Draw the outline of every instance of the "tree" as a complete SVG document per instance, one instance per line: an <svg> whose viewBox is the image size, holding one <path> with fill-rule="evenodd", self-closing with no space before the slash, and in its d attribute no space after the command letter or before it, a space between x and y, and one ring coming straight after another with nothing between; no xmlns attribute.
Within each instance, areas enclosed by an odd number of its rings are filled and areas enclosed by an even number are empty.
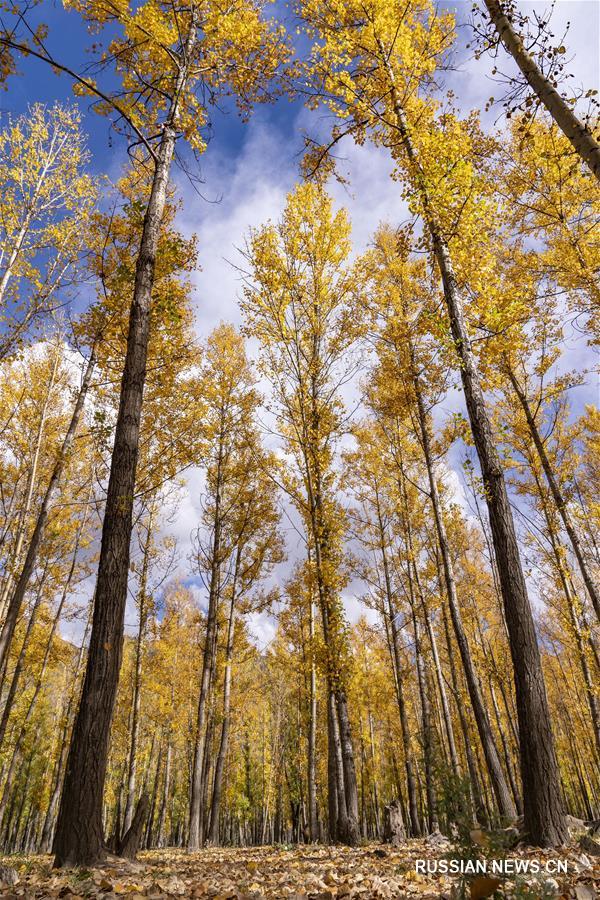
<svg viewBox="0 0 600 900"><path fill-rule="evenodd" d="M249 334L261 341L261 369L273 384L279 429L294 469L285 477L286 490L301 515L312 557L325 646L328 689L329 821L330 836L354 845L359 839L357 782L347 696L348 644L340 594L344 583L341 554L341 511L335 496L335 477L332 464L335 445L343 427L343 409L338 393L354 364L348 353L357 335L352 320L352 301L357 284L347 263L349 226L344 212L333 213L331 199L318 187L306 183L290 194L281 224L265 227L250 234L247 255L251 270L243 304Z"/></svg>
<svg viewBox="0 0 600 900"><path fill-rule="evenodd" d="M584 326L591 334L591 340L597 341L600 335L600 282L594 261L598 252L597 222L600 209L600 200L595 192L589 189L590 176L573 153L568 141L553 123L538 115L534 121L523 122L523 116L517 116L512 123L509 142L499 142L491 159L497 191L502 205L502 218L509 224L512 254L518 249L520 253L514 258L522 273L527 269L527 281L534 272L541 279L539 287L546 281L549 304L562 319L568 310L575 312L577 325L585 316ZM566 310L559 309L563 298L551 294L553 283L565 292ZM539 242L535 254L525 251L524 244L529 238Z"/></svg>
<svg viewBox="0 0 600 900"><path fill-rule="evenodd" d="M14 353L31 333L33 326L39 327L52 311L66 304L65 291L79 279L78 264L86 248L86 236L90 217L97 195L97 186L86 170L89 158L78 112L75 108L56 104L49 109L36 103L26 113L8 122L0 134L0 318L3 327L0 342L0 361Z"/></svg>
<svg viewBox="0 0 600 900"><path fill-rule="evenodd" d="M417 89L428 86L439 61L452 42L454 25L451 15L435 16L427 4L394 10L390 17L388 4L376 3L367 10L361 4L347 6L342 13L315 0L301 4L302 17L317 38L309 65L316 98L324 98L329 107L345 124L344 132L352 131L359 141L370 135L375 142L390 147L414 212L423 219L427 249L433 254L442 283L449 327L461 378L471 429L486 489L486 499L509 635L516 687L526 831L534 844L560 845L566 834L561 804L557 761L538 644L501 462L497 454L465 312L465 294L453 252L453 241L460 264L463 250L479 234L470 213L481 213L478 177L473 172L472 152L480 138L469 120L462 124L452 113L436 118L436 103ZM461 144L461 163L451 166L446 151L456 155ZM323 148L315 153L317 160L326 153ZM308 161L314 170L315 152ZM466 198L463 192L468 183L470 187ZM339 127L334 140L343 133ZM455 140L446 142L451 132Z"/></svg>
<svg viewBox="0 0 600 900"><path fill-rule="evenodd" d="M422 323L433 314L429 299L432 288L423 265L403 257L408 247L402 236L382 227L375 237L375 246L364 262L372 278L371 298L378 350L379 370L375 378L371 402L376 407L380 404L383 415L390 412L408 417L407 427L417 432L427 475L428 495L432 508L450 616L488 769L493 785L500 814L507 819L515 818L516 810L502 767L463 626L452 559L436 471L429 412L431 396L438 392L442 373L436 371L435 352ZM383 396L378 397L375 390L380 386Z"/></svg>

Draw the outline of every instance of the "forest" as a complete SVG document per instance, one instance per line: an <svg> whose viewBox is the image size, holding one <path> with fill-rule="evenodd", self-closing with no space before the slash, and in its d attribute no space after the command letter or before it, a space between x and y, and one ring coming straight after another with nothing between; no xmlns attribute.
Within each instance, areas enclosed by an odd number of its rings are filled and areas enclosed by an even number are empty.
<svg viewBox="0 0 600 900"><path fill-rule="evenodd" d="M593 897L600 882L600 427L597 350L600 337L600 80L582 85L569 32L553 25L558 9L512 0L483 0L454 6L424 0L74 0L1 0L0 9L0 844L0 892L11 896L370 897ZM514 851L530 858L569 857L571 880L520 885L484 877L448 884L416 877L414 859L426 855L484 859ZM218 152L238 153L256 118L277 123L279 143L257 153L255 192L227 169L218 187L214 175ZM572 16L598 35L597 3L572 4ZM366 164L347 171L351 158L382 162L382 206ZM470 82L498 95L473 105Z"/></svg>

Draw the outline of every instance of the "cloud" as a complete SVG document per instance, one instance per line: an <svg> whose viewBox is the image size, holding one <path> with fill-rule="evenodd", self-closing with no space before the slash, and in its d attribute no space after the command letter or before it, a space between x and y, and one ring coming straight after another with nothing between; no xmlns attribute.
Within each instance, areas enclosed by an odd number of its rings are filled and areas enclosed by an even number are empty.
<svg viewBox="0 0 600 900"><path fill-rule="evenodd" d="M209 147L203 169L203 196L193 193L180 176L180 188L186 203L178 218L178 225L186 235L194 233L198 236L200 269L193 277L198 331L205 337L222 319L240 325L241 317L238 301L241 291L241 277L235 266L243 267L242 249L249 229L280 218L285 206L286 196L299 179L299 158L302 145L301 131L319 132L323 125L317 114L301 110L292 125L291 133L277 120L257 115L244 130L241 146L237 155ZM347 188L334 181L328 186L337 205L346 207L350 213L354 251L358 253L365 249L373 233L381 221L400 222L407 216L406 206L400 196L400 188L389 180L393 165L388 152L369 144L359 148L349 138L340 149L341 167L350 178Z"/></svg>

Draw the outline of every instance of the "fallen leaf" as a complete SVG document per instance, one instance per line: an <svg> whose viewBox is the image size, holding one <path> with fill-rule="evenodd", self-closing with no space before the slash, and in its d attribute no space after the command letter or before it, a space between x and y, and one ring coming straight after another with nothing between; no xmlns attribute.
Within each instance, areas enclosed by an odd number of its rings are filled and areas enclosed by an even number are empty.
<svg viewBox="0 0 600 900"><path fill-rule="evenodd" d="M501 880L485 876L478 876L471 882L470 889L470 894L471 900L482 900L491 896L501 884Z"/></svg>

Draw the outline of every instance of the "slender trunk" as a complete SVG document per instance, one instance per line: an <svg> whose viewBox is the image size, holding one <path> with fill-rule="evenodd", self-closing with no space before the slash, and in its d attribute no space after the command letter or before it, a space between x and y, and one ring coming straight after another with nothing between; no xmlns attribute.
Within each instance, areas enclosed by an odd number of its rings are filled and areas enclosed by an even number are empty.
<svg viewBox="0 0 600 900"><path fill-rule="evenodd" d="M402 661L400 655L400 637L397 626L396 613L393 602L387 555L384 544L382 544L382 553L391 636L391 641L396 679L396 692L403 743L409 811L412 837L421 837L422 831L418 810L417 786L414 768L414 757L411 734L409 726L403 687Z"/></svg>
<svg viewBox="0 0 600 900"><path fill-rule="evenodd" d="M164 780L157 832L157 848L164 848L166 841L165 834L167 810L171 783L172 745L171 734L169 733L167 739Z"/></svg>
<svg viewBox="0 0 600 900"><path fill-rule="evenodd" d="M73 686L69 695L63 719L63 725L58 744L60 750L55 768L53 785L42 831L41 846L41 852L46 853L50 851L56 816L59 802L69 743L68 739L72 712L77 702L79 678L85 656L86 644L91 624L92 602L89 612L81 645L78 652L72 679Z"/></svg>
<svg viewBox="0 0 600 900"><path fill-rule="evenodd" d="M572 522L565 499L553 471L552 466L525 393L520 385L512 368L507 363L506 372L524 413L530 433L541 463L551 494L568 536L585 585L593 605L600 622L600 594L586 562L577 532Z"/></svg>
<svg viewBox="0 0 600 900"><path fill-rule="evenodd" d="M437 645L437 641L428 611L424 602L422 605L425 624L431 648L439 694L441 703L442 715L447 739L451 765L454 776L459 779L461 773L456 746L454 731L448 698Z"/></svg>
<svg viewBox="0 0 600 900"><path fill-rule="evenodd" d="M148 615L148 599L147 595L148 577L153 525L154 509L154 502L151 501L148 522L146 540L143 551L142 569L140 579L139 602L139 620L136 646L130 739L130 748L128 764L127 797L123 825L123 833L127 832L132 824L135 808L137 756L137 748L139 733L141 698L142 664L143 645Z"/></svg>
<svg viewBox="0 0 600 900"><path fill-rule="evenodd" d="M30 199L26 207L24 216L20 227L16 235L0 280L0 307L4 305L5 294L16 264L23 249L24 242L37 210L39 210L38 203L42 189L47 177L59 155L65 143L66 137L56 145L56 136L53 136L50 143L47 156L32 191ZM3 255L9 248L3 248Z"/></svg>
<svg viewBox="0 0 600 900"><path fill-rule="evenodd" d="M490 18L506 50L513 58L529 85L548 111L554 121L563 132L577 153L588 166L597 179L600 180L600 146L586 126L578 119L568 101L558 92L527 51L519 34L515 31L509 18L502 6L500 0L484 0Z"/></svg>
<svg viewBox="0 0 600 900"><path fill-rule="evenodd" d="M328 828L329 842L333 844L337 842L338 838L338 770L335 745L336 741L334 713L331 702L332 694L328 690L327 707L328 739L328 754L327 763L328 785Z"/></svg>
<svg viewBox="0 0 600 900"><path fill-rule="evenodd" d="M75 571L81 538L87 521L90 499L88 495L82 518L77 530L71 564L53 620L47 640L41 667L36 680L33 694L30 700L25 717L21 725L22 729L31 718L33 710L42 686L54 639L66 600L68 596ZM24 642L13 676L0 723L0 747L3 742L11 710L22 670L24 652L26 644ZM29 624L33 627L33 614ZM19 738L23 737L22 730ZM28 634L30 630L28 625Z"/></svg>
<svg viewBox="0 0 600 900"><path fill-rule="evenodd" d="M335 769L335 783L337 816L335 828L337 841L345 841L347 828L347 811L343 762L339 724L336 701L335 692L330 686L328 693L332 733L332 752Z"/></svg>
<svg viewBox="0 0 600 900"><path fill-rule="evenodd" d="M597 758L600 763L600 712L596 693L585 647L580 623L578 619L577 600L573 589L570 572L566 563L564 548L560 544L537 475L534 471L534 477L537 484L555 564L565 597L569 618L575 641L577 653L583 676L596 747Z"/></svg>
<svg viewBox="0 0 600 900"><path fill-rule="evenodd" d="M518 814L523 814L522 803L516 778L514 774L510 749L502 721L494 687L491 677L489 679L489 689L497 727L503 751L507 774L515 804Z"/></svg>
<svg viewBox="0 0 600 900"><path fill-rule="evenodd" d="M96 362L95 346L93 347L88 361L83 379L73 411L70 423L57 458L44 496L38 514L21 573L9 602L5 620L0 637L0 667L9 650L21 606L35 565L42 540L52 500L57 490L80 420Z"/></svg>
<svg viewBox="0 0 600 900"><path fill-rule="evenodd" d="M338 717L344 780L344 791L346 803L347 822L345 832L345 841L351 846L355 846L360 839L359 826L358 788L352 743L350 722L346 692L340 685L335 692Z"/></svg>
<svg viewBox="0 0 600 900"><path fill-rule="evenodd" d="M10 710L13 704L25 659L25 655L34 629L41 600L46 572L45 571L36 595L11 682L2 719L5 730ZM0 801L0 822L4 815L19 761L21 748L25 737L24 729L26 725L26 720L19 729L16 741L11 755L11 759L4 783L2 797Z"/></svg>
<svg viewBox="0 0 600 900"><path fill-rule="evenodd" d="M379 789L377 775L377 769L375 751L374 726L372 713L370 707L368 713L369 735L369 743L370 759L372 778L373 805L375 824L375 837L381 838L381 828L379 794Z"/></svg>
<svg viewBox="0 0 600 900"><path fill-rule="evenodd" d="M421 706L425 783L428 811L429 827L431 832L439 831L439 826L437 814L437 801L433 777L433 745L430 707L426 675L422 652L420 625L413 609L412 613L415 644L415 651L417 676Z"/></svg>
<svg viewBox="0 0 600 900"><path fill-rule="evenodd" d="M210 815L210 825L208 837L209 844L219 845L219 819L224 769L228 746L230 723L231 672L232 666L235 623L235 580L234 578L227 630L226 656L223 693L223 717L219 747L215 768Z"/></svg>
<svg viewBox="0 0 600 900"><path fill-rule="evenodd" d="M169 117L162 132L136 266L134 293L130 314L128 335L103 525L91 638L81 700L73 729L54 842L55 865L93 865L104 857L102 810L110 731L121 663L132 528L132 520L142 407L150 330L150 314L157 248L166 200L169 175L175 147L180 96L188 77L188 63L195 40L195 17L189 27L183 63L179 70Z"/></svg>
<svg viewBox="0 0 600 900"><path fill-rule="evenodd" d="M48 386L42 407L36 434L35 443L25 494L23 509L20 516L15 543L12 553L11 565L7 566L7 570L0 598L0 609L3 619L3 624L0 633L0 670L4 670L18 613L14 616L14 610L11 615L16 621L7 622L10 606L14 607L14 591L11 597L13 578L12 572L20 565L23 546L27 529L27 521L32 505L40 455L51 394L54 387L59 364L59 355L57 350Z"/></svg>
<svg viewBox="0 0 600 900"><path fill-rule="evenodd" d="M454 663L454 652L451 641L450 630L446 609L443 605L442 610L445 637L448 655L448 660L454 697L462 733L466 760L469 774L470 790L473 803L473 825L487 823L487 817L471 743L468 724L459 689L456 667Z"/></svg>
<svg viewBox="0 0 600 900"><path fill-rule="evenodd" d="M196 726L196 737L191 785L188 846L189 850L200 850L202 839L203 789L204 760L206 741L205 727L216 635L220 577L221 533L221 495L222 489L223 445L224 434L221 434L217 464L213 540L212 544L207 621Z"/></svg>
<svg viewBox="0 0 600 900"><path fill-rule="evenodd" d="M316 781L316 738L317 716L317 693L315 651L315 631L313 594L309 598L309 624L310 664L309 687L309 719L307 765L308 803L309 835L312 843L318 840L317 802Z"/></svg>
<svg viewBox="0 0 600 900"><path fill-rule="evenodd" d="M524 804L524 827L530 841L541 846L558 846L566 840L567 832L561 797L559 772L536 631L522 568L514 524L501 462L495 446L476 363L471 347L464 317L463 303L447 244L431 204L427 182L415 149L405 115L397 94L394 75L384 48L380 43L381 62L387 72L400 140L412 168L440 273L468 411L474 442L480 463L510 643L514 674L519 724L521 769Z"/></svg>
<svg viewBox="0 0 600 900"><path fill-rule="evenodd" d="M162 762L163 746L160 742L159 749L153 783L150 806L149 808L144 839L143 846L147 849L151 848L153 836L153 826L155 815Z"/></svg>
<svg viewBox="0 0 600 900"><path fill-rule="evenodd" d="M441 500L433 467L429 431L423 399L421 383L417 368L414 350L411 343L410 349L413 383L416 401L423 454L426 465L430 490L430 498L441 557L447 598L456 641L459 650L473 711L492 784L501 816L511 819L515 817L516 810L501 764L487 712L480 692L476 674L461 616L450 549L444 521Z"/></svg>

